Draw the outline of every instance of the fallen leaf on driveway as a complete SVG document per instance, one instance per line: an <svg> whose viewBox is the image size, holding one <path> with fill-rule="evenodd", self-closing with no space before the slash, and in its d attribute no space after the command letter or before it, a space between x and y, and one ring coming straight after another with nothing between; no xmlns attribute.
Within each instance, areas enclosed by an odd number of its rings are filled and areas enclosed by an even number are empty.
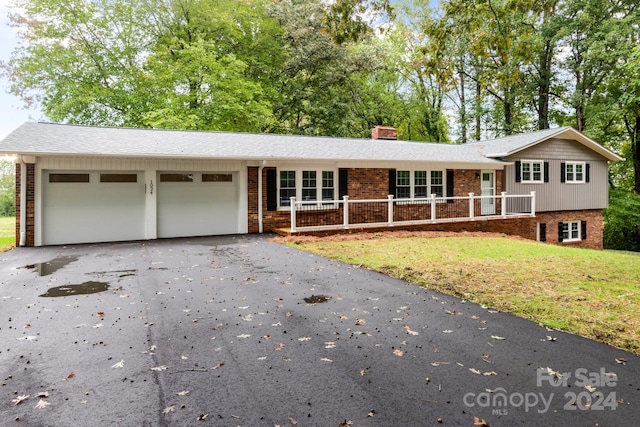
<svg viewBox="0 0 640 427"><path fill-rule="evenodd" d="M18 405L19 404L23 401L29 398L29 395L20 395L13 399L12 398L12 403L14 403L14 405Z"/></svg>
<svg viewBox="0 0 640 427"><path fill-rule="evenodd" d="M393 351L393 354L399 357L402 357L403 355L403 351L399 349L397 349Z"/></svg>
<svg viewBox="0 0 640 427"><path fill-rule="evenodd" d="M110 367L112 368L122 368L124 365L124 359L122 359L122 360L115 364Z"/></svg>
<svg viewBox="0 0 640 427"><path fill-rule="evenodd" d="M160 365L160 366L149 368L153 371L159 371L166 370L168 367L165 365Z"/></svg>
<svg viewBox="0 0 640 427"><path fill-rule="evenodd" d="M75 377L75 373L74 372L70 372L72 373L69 373L65 379L66 380L71 379Z"/></svg>
<svg viewBox="0 0 640 427"><path fill-rule="evenodd" d="M189 394L190 391L186 390L182 391L181 391L177 393L176 394L180 396L184 396L188 394Z"/></svg>
<svg viewBox="0 0 640 427"><path fill-rule="evenodd" d="M308 341L312 339L309 337L302 337L297 339L299 340L297 341Z"/></svg>
<svg viewBox="0 0 640 427"><path fill-rule="evenodd" d="M348 427L353 425L353 421L349 420L345 420L341 423L340 423L338 427Z"/></svg>
<svg viewBox="0 0 640 427"><path fill-rule="evenodd" d="M171 405L163 409L162 413L166 415L167 414L174 411L175 409L175 405Z"/></svg>
<svg viewBox="0 0 640 427"><path fill-rule="evenodd" d="M502 337L496 335L492 335L491 338L498 340L503 340L506 338Z"/></svg>
<svg viewBox="0 0 640 427"><path fill-rule="evenodd" d="M474 368L469 368L470 371L475 374L480 375L482 374L481 371L478 370Z"/></svg>
<svg viewBox="0 0 640 427"><path fill-rule="evenodd" d="M366 320L364 319L356 319L355 325L358 326L366 324Z"/></svg>
<svg viewBox="0 0 640 427"><path fill-rule="evenodd" d="M43 409L50 405L50 403L42 399L39 399L38 403L36 404L35 408L39 409Z"/></svg>
<svg viewBox="0 0 640 427"><path fill-rule="evenodd" d="M328 358L322 358L319 360L326 362L332 362L332 360Z"/></svg>
<svg viewBox="0 0 640 427"><path fill-rule="evenodd" d="M36 396L40 398L44 397L48 397L49 395L50 394L46 391L42 391L44 392L39 392Z"/></svg>
<svg viewBox="0 0 640 427"><path fill-rule="evenodd" d="M296 425L299 423L296 420L290 417L289 420L288 420L291 425Z"/></svg>
<svg viewBox="0 0 640 427"><path fill-rule="evenodd" d="M202 421L206 420L206 419L208 416L208 414L201 414L195 419L198 421Z"/></svg>
<svg viewBox="0 0 640 427"><path fill-rule="evenodd" d="M375 411L373 408L367 415L367 417L374 417L375 413Z"/></svg>
<svg viewBox="0 0 640 427"><path fill-rule="evenodd" d="M336 346L335 342L325 342L325 346L324 348L328 349L335 348Z"/></svg>
<svg viewBox="0 0 640 427"><path fill-rule="evenodd" d="M431 364L432 366L436 366L437 368L437 366L449 364L449 362L432 362Z"/></svg>
<svg viewBox="0 0 640 427"><path fill-rule="evenodd" d="M406 330L408 334L413 335L419 335L419 333L415 331L412 331L409 326L405 326L404 329Z"/></svg>
<svg viewBox="0 0 640 427"><path fill-rule="evenodd" d="M624 365L626 365L627 361L627 359L623 358L615 358L616 363Z"/></svg>
<svg viewBox="0 0 640 427"><path fill-rule="evenodd" d="M241 338L242 339L247 338L251 336L250 334L240 334L242 335L238 335L237 338Z"/></svg>
<svg viewBox="0 0 640 427"><path fill-rule="evenodd" d="M365 376L366 374L366 370L361 370L360 373L361 376Z"/></svg>
<svg viewBox="0 0 640 427"><path fill-rule="evenodd" d="M485 420L474 416L474 425L477 426L486 427L490 427L490 426Z"/></svg>

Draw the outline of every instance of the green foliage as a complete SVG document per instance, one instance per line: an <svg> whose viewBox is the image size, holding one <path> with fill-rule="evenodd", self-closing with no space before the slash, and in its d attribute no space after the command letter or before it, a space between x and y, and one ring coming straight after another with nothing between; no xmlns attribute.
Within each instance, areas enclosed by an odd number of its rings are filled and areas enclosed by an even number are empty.
<svg viewBox="0 0 640 427"><path fill-rule="evenodd" d="M0 160L0 217L10 217L15 216L15 163L11 160Z"/></svg>
<svg viewBox="0 0 640 427"><path fill-rule="evenodd" d="M604 212L604 247L608 249L614 249L640 252L640 195L627 191L615 190L610 193L609 207Z"/></svg>

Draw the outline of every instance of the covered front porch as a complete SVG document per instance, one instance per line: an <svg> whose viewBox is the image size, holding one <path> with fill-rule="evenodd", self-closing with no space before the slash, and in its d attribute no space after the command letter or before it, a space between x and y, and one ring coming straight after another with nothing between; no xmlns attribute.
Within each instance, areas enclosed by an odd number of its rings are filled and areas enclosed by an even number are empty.
<svg viewBox="0 0 640 427"><path fill-rule="evenodd" d="M426 198L395 198L390 194L387 199L367 200L352 200L346 195L342 200L302 201L290 197L290 233L299 233L323 231L374 228L389 228L403 226L473 221L494 219L503 220L535 216L535 190L528 195L510 195L505 192L495 196L479 196L472 193L464 197L442 197L434 194Z"/></svg>

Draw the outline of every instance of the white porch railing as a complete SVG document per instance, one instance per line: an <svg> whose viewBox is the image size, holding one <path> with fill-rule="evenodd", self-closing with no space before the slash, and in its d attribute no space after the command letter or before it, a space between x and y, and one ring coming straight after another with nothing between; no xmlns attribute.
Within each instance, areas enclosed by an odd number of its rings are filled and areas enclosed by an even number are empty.
<svg viewBox="0 0 640 427"><path fill-rule="evenodd" d="M396 199L390 194L387 199L371 200L351 200L345 195L342 200L304 201L297 201L295 197L290 197L291 232L359 228L390 227L402 225L412 225L472 221L480 219L503 219L529 217L535 216L535 190L526 195L509 195L505 192L495 196L477 196L472 193L467 197L439 197L434 194L426 198Z"/></svg>

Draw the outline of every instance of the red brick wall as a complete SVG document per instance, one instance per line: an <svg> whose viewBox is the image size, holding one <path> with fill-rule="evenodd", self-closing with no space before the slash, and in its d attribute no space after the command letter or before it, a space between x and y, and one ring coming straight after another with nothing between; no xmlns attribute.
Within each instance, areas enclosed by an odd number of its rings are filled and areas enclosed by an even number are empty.
<svg viewBox="0 0 640 427"><path fill-rule="evenodd" d="M603 249L603 216L601 210L584 210L580 211L541 212L536 214L536 220L537 222L546 224L546 241L549 243L571 246L586 247L596 249ZM587 221L587 239L575 242L558 242L558 223L568 221Z"/></svg>
<svg viewBox="0 0 640 427"><path fill-rule="evenodd" d="M389 169L353 168L348 170L348 194L350 199L387 199L389 192Z"/></svg>
<svg viewBox="0 0 640 427"><path fill-rule="evenodd" d="M22 164L16 163L16 245L19 245L20 241L21 215L22 209L26 208L26 235L25 246L33 247L35 244L35 164L26 163L26 207L22 207L22 202L20 198L21 194L21 181L22 175L21 168Z"/></svg>

